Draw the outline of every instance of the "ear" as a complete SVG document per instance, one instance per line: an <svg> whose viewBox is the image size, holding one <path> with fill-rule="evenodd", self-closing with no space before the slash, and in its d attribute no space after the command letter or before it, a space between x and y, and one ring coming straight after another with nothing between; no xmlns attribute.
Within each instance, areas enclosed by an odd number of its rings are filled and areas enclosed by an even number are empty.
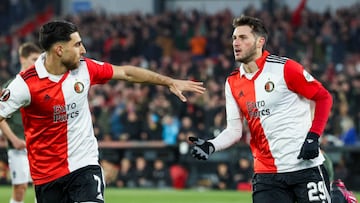
<svg viewBox="0 0 360 203"><path fill-rule="evenodd" d="M55 49L55 52L57 56L61 57L63 53L63 47L59 44L57 45L56 45L54 49Z"/></svg>
<svg viewBox="0 0 360 203"><path fill-rule="evenodd" d="M259 37L258 40L258 47L262 48L263 46L264 48L265 42L265 38L263 37Z"/></svg>

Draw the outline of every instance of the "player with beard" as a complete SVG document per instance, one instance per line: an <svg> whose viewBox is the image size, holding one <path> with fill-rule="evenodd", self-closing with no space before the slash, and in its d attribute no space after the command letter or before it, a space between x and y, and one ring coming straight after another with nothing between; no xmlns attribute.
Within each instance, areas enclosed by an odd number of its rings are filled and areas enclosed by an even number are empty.
<svg viewBox="0 0 360 203"><path fill-rule="evenodd" d="M242 135L244 119L249 127L251 135L250 146L254 158L253 197L253 203L271 203L275 202L290 203L326 203L330 202L329 189L329 179L326 171L323 166L324 158L319 149L319 138L322 134L332 105L332 97L322 84L310 75L300 63L288 58L274 55L265 50L265 45L268 39L268 33L262 21L256 18L247 16L242 16L233 20L234 29L232 38L235 60L240 63L240 67L236 68L227 78L225 85L227 127L216 138L209 140L204 140L194 137L188 139L193 143L192 154L196 159L207 160L212 153L228 148L239 141ZM315 103L315 109L313 117L310 102Z"/></svg>
<svg viewBox="0 0 360 203"><path fill-rule="evenodd" d="M17 75L15 79L10 83L7 89L3 90L0 99L0 121L11 116L12 113L21 108L31 174L35 187L36 196L38 203L95 202L104 202L104 183L102 171L98 159L98 144L94 134L88 100L88 93L91 86L97 84L102 84L112 79L167 86L169 90L185 102L186 98L182 93L186 91L202 94L205 90L201 83L188 80L178 80L138 67L127 65L119 66L97 61L84 57L86 51L76 25L70 22L62 21L53 21L45 24L40 28L39 42L45 52L41 54L33 66Z"/></svg>

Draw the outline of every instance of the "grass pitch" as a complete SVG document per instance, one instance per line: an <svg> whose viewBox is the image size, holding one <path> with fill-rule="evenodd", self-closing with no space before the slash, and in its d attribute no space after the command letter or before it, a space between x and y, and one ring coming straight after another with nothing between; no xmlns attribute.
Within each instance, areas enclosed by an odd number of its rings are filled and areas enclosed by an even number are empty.
<svg viewBox="0 0 360 203"><path fill-rule="evenodd" d="M105 199L106 203L150 203L187 203L185 202L194 203L251 203L251 192L227 191L203 190L188 190L158 189L128 189L110 188L106 188L105 193ZM11 195L11 186L0 186L0 203L4 203L8 202ZM25 203L34 203L34 192L32 187L29 187L26 196Z"/></svg>
<svg viewBox="0 0 360 203"><path fill-rule="evenodd" d="M106 188L105 193L105 197L106 203L151 203L252 203L251 192L227 191L205 190L184 190L162 189L164 190L156 189L128 189L110 188ZM11 195L11 186L0 186L0 203L4 203L8 202ZM34 203L34 192L31 186L26 193L25 203ZM360 192L356 192L355 194L358 200L360 200Z"/></svg>

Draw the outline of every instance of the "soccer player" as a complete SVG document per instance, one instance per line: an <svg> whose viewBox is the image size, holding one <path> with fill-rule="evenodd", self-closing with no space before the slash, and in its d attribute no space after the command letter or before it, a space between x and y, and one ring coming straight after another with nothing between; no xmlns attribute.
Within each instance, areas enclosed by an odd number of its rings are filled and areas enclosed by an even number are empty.
<svg viewBox="0 0 360 203"><path fill-rule="evenodd" d="M232 41L235 60L241 63L239 68L228 76L225 85L227 127L215 139L205 140L193 137L188 138L193 142L192 154L195 158L205 160L214 152L227 148L239 141L242 135L243 123L244 118L248 124L251 133L250 146L254 159L253 196L253 203L271 203L275 202L288 203L296 202L301 203L330 202L329 191L329 179L323 165L324 157L319 151L319 144L318 140L324 129L332 104L332 98L328 91L297 62L291 59L270 54L265 48L268 37L268 33L262 21L256 18L247 16L242 16L233 20L233 32ZM310 104L312 100L315 104L315 112L312 120Z"/></svg>
<svg viewBox="0 0 360 203"><path fill-rule="evenodd" d="M36 196L38 203L87 202L104 202L104 183L102 171L98 159L98 144L94 134L88 100L88 91L92 85L105 83L111 79L122 80L133 82L167 86L169 90L185 102L186 98L181 92L188 91L202 94L205 90L201 82L174 79L142 68L127 65L121 66L114 65L104 62L97 61L84 57L86 50L83 44L77 26L70 22L64 21L51 21L41 26L39 34L39 42L45 52L41 54L33 66L18 75L2 93L0 103L0 121L8 117L17 109L21 108L31 174L35 188Z"/></svg>
<svg viewBox="0 0 360 203"><path fill-rule="evenodd" d="M9 203L23 203L26 190L27 190L28 184L31 180L29 165L27 154L25 147L25 142L24 129L22 123L21 115L20 111L16 111L11 117L5 121L0 122L0 128L4 135L8 138L9 142L8 155L8 160L10 172L11 180L13 187L13 192ZM19 47L19 59L21 67L20 72L25 70L35 63L36 60L42 52L40 48L34 43L30 42L26 42ZM8 84L13 80L11 80L6 83Z"/></svg>

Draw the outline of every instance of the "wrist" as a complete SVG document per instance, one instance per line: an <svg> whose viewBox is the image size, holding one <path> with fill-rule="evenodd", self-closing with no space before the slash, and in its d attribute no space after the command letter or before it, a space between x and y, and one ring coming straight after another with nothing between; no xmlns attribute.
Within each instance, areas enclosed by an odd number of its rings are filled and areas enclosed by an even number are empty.
<svg viewBox="0 0 360 203"><path fill-rule="evenodd" d="M209 150L210 154L214 152L215 152L215 147L213 143L209 141L208 140L209 146Z"/></svg>
<svg viewBox="0 0 360 203"><path fill-rule="evenodd" d="M307 138L308 138L312 139L317 140L319 139L320 135L316 133L310 131L309 133L308 131Z"/></svg>

